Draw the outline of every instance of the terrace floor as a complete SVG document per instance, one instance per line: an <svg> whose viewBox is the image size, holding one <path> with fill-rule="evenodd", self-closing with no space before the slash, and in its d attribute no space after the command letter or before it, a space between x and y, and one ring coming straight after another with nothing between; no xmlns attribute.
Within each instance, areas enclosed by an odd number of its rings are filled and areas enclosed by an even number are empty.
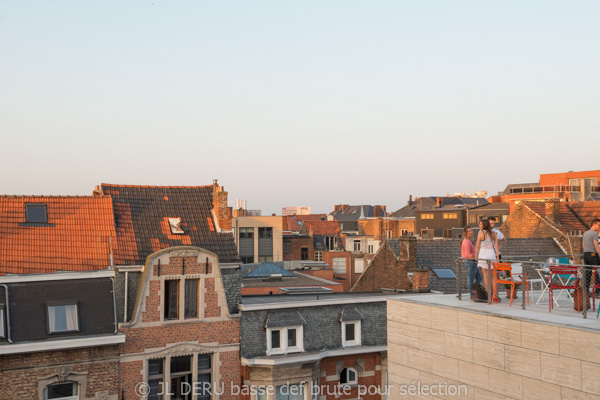
<svg viewBox="0 0 600 400"><path fill-rule="evenodd" d="M555 292L555 298L558 298L559 307L553 308L552 312L549 312L548 301L548 296L546 292L536 306L536 303L542 291L530 291L530 304L523 310L521 304L521 295L519 291L519 298L514 300L511 307L505 293L500 294L501 303L478 303L470 300L468 293L464 293L461 301L456 294L427 294L412 296L402 296L404 301L435 305L457 309L500 316L522 320L527 320L596 331L600 331L600 319L596 319L596 312L590 308L587 312L587 319L583 318L582 313L574 310L572 301L564 293L559 297ZM596 307L600 306L600 299L596 299ZM590 306L593 304L590 298Z"/></svg>

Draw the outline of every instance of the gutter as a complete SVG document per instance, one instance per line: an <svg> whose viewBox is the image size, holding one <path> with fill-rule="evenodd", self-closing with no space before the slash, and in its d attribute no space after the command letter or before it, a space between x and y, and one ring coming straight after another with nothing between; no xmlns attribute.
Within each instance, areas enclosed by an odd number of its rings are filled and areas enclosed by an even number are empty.
<svg viewBox="0 0 600 400"><path fill-rule="evenodd" d="M7 339L10 344L14 343L13 342L11 336L10 312L8 286L5 284L0 284L4 289L5 291L5 305L6 309L7 331ZM0 323L2 322L1 320Z"/></svg>
<svg viewBox="0 0 600 400"><path fill-rule="evenodd" d="M114 332L115 336L118 332L118 321L117 317L116 298L116 291L115 278L111 276L112 286L113 301L114 321L115 328Z"/></svg>

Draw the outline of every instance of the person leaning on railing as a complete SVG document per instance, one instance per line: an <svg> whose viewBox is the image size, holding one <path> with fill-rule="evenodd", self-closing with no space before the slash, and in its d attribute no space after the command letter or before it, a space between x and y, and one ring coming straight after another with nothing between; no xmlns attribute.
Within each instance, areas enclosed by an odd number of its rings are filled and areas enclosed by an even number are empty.
<svg viewBox="0 0 600 400"><path fill-rule="evenodd" d="M473 283L481 283L483 279L481 272L478 267L475 258L475 247L471 240L473 233L473 229L468 225L464 227L463 237L461 241L461 256L464 260L464 264L467 268L468 282L468 289L472 300L473 298L472 289Z"/></svg>
<svg viewBox="0 0 600 400"><path fill-rule="evenodd" d="M598 243L600 228L600 218L596 218L592 221L590 230L586 231L583 235L582 239L583 243L584 259L584 264L589 265L596 266L600 265L600 248ZM585 288L587 292L589 292L590 280L593 271L590 269L585 272ZM593 294L597 296L600 294L598 290ZM598 280L597 276L596 280Z"/></svg>
<svg viewBox="0 0 600 400"><path fill-rule="evenodd" d="M492 261L498 261L498 240L495 234L492 230L488 219L484 219L479 222L480 230L478 234L476 248L476 257L478 260L478 266L482 269L485 286L488 292L493 292L497 280L493 270ZM496 296L491 302L500 302L500 298ZM492 286L488 285L491 279ZM493 294L489 293L490 297Z"/></svg>

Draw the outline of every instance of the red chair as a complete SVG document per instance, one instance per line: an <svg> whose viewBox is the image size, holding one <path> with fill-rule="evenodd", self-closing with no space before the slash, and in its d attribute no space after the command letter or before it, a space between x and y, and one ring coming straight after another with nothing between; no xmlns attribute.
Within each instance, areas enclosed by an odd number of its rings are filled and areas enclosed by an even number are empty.
<svg viewBox="0 0 600 400"><path fill-rule="evenodd" d="M493 265L496 278L496 283L493 293L495 299L498 295L497 284L505 284L511 286L510 307L512 304L516 285L524 284L527 292L527 302L529 305L529 286L527 283L527 275L523 272L521 264L519 262L520 269L515 267L514 271L511 263L506 263L494 262Z"/></svg>
<svg viewBox="0 0 600 400"><path fill-rule="evenodd" d="M595 310L595 295L596 289L600 289L600 270L599 272L600 267L596 266L591 266L593 269L593 271L591 279L590 286L592 289L592 294L593 310ZM599 305L599 309L600 311L600 307Z"/></svg>
<svg viewBox="0 0 600 400"><path fill-rule="evenodd" d="M556 265L554 266L549 266L549 274L548 278L549 282L549 310L552 310L554 301L553 292L554 289L567 290L575 290L579 282L577 266Z"/></svg>

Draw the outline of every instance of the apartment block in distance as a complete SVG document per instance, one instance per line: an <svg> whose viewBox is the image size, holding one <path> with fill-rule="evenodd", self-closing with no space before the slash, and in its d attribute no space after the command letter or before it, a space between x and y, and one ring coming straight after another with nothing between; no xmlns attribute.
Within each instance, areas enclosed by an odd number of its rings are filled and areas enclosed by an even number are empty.
<svg viewBox="0 0 600 400"><path fill-rule="evenodd" d="M232 225L235 241L241 260L243 264L266 262L283 261L283 218L280 216L244 216L235 218L234 217Z"/></svg>

